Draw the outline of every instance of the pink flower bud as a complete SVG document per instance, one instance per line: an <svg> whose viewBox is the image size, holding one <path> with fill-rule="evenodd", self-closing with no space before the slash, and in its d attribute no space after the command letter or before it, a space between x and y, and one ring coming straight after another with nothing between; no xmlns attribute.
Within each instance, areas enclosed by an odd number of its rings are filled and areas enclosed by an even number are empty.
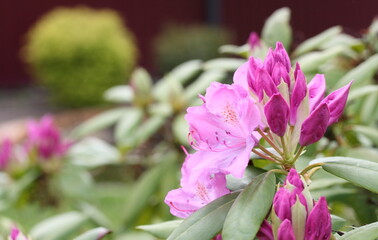
<svg viewBox="0 0 378 240"><path fill-rule="evenodd" d="M289 73L291 68L290 58L289 57L282 43L281 42L277 42L276 44L276 48L274 52L274 55L276 62L281 62L284 67L285 67L287 72Z"/></svg>
<svg viewBox="0 0 378 240"><path fill-rule="evenodd" d="M6 139L2 141L0 145L0 170L2 170L6 169L9 164L12 152L13 145L11 141L8 139Z"/></svg>
<svg viewBox="0 0 378 240"><path fill-rule="evenodd" d="M318 201L315 205L308 217L306 222L305 239L306 240L328 240L331 234L332 229L331 224L331 219L326 200L324 197L320 197Z"/></svg>
<svg viewBox="0 0 378 240"><path fill-rule="evenodd" d="M283 80L288 86L290 89L290 77L287 71L286 70L285 66L280 62L276 63L273 69L272 76L272 78L276 86L277 86L281 83L281 79L283 79Z"/></svg>
<svg viewBox="0 0 378 240"><path fill-rule="evenodd" d="M300 68L299 64L297 62L294 76L295 74L295 82L291 97L290 108L290 123L291 125L295 125L297 116L297 111L302 101L305 97L307 92L306 81L305 77L303 73Z"/></svg>
<svg viewBox="0 0 378 240"><path fill-rule="evenodd" d="M287 189L283 188L280 188L276 193L274 197L273 204L273 206L275 213L278 217L278 218L282 220L287 219L291 219L291 206L295 203L292 203L293 195L291 191ZM294 200L295 198L295 193L294 195Z"/></svg>
<svg viewBox="0 0 378 240"><path fill-rule="evenodd" d="M258 34L255 32L251 32L248 39L248 45L249 45L251 50L255 49L256 48L261 47L261 41Z"/></svg>
<svg viewBox="0 0 378 240"><path fill-rule="evenodd" d="M322 102L327 104L330 112L330 116L328 124L328 126L338 121L338 120L342 114L346 103L349 92L350 87L352 83L351 81L349 84L329 94Z"/></svg>
<svg viewBox="0 0 378 240"><path fill-rule="evenodd" d="M279 136L284 136L287 126L289 118L289 111L290 111L289 107L287 103L280 93L275 93L265 105L264 110L267 121L268 124L272 132L278 135Z"/></svg>
<svg viewBox="0 0 378 240"><path fill-rule="evenodd" d="M325 90L326 90L326 86L325 79L323 74L316 74L314 78L312 79L308 85L309 101L310 108L310 112L314 110L318 105L321 101L323 99Z"/></svg>
<svg viewBox="0 0 378 240"><path fill-rule="evenodd" d="M280 225L278 229L278 234L277 239L280 240L296 240L295 237L292 225L290 220L286 219L280 224Z"/></svg>
<svg viewBox="0 0 378 240"><path fill-rule="evenodd" d="M273 234L272 227L267 220L264 220L259 230L259 231L256 236L260 240L274 240Z"/></svg>
<svg viewBox="0 0 378 240"><path fill-rule="evenodd" d="M288 175L287 174L286 182L290 183L292 185L300 190L300 192L304 190L304 186L303 182L300 177L296 170L293 168L291 168Z"/></svg>
<svg viewBox="0 0 378 240"><path fill-rule="evenodd" d="M330 113L328 107L326 103L323 103L317 107L302 124L300 138L299 142L301 146L306 146L316 142L322 138L326 131L328 124L329 119L330 117Z"/></svg>
<svg viewBox="0 0 378 240"><path fill-rule="evenodd" d="M256 84L254 84L257 91L257 95L258 95L260 101L262 100L264 96L264 91L268 97L269 97L275 93L279 91L278 90L271 77L266 70L262 68L258 68L256 71L256 80L255 78Z"/></svg>

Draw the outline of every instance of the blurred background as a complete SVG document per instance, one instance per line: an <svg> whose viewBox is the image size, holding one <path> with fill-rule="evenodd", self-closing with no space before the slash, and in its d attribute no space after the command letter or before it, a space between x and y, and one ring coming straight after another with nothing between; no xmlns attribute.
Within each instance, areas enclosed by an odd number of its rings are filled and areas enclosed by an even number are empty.
<svg viewBox="0 0 378 240"><path fill-rule="evenodd" d="M7 161L12 162L9 166L0 167L7 175L0 174L0 213L18 223L38 239L67 239L65 234L77 235L75 224L68 225L72 218L84 225L79 232L95 227L104 226L113 230L118 239L154 239L150 237L137 238L133 235L136 225L153 223L173 219L163 201L167 192L179 186L179 171L185 155L180 146L190 147L187 140L188 127L183 117L187 107L202 103L197 97L214 81L230 83L234 72L250 55L264 57L268 47L274 47L277 40L282 41L293 62L299 61L308 81L317 73L325 73L327 81L327 90L334 90L354 79L349 102L341 121L330 129L323 140L307 149L302 165L319 156L346 156L377 160L378 87L378 21L372 21L378 14L378 0L324 0L312 1L290 0L198 0L176 1L75 0L33 1L4 1L0 10L0 141L7 140L21 147ZM377 197L342 180L321 175L326 179L314 191L314 196L325 195L332 202L334 211L357 226L377 220ZM63 154L61 150L48 161L29 149L19 157L31 135L27 128L29 118L38 118L47 113L52 113L59 128L71 142ZM55 225L67 224L67 229L60 234L47 232L39 221L74 209L70 216L64 215ZM42 118L39 128L48 130L46 136L60 138L58 131L49 116ZM359 208L361 200L369 206L363 209ZM3 151L5 145L0 145L0 160ZM255 31L257 38L248 38ZM29 217L22 217L19 213L26 213ZM0 235L3 233L0 220Z"/></svg>

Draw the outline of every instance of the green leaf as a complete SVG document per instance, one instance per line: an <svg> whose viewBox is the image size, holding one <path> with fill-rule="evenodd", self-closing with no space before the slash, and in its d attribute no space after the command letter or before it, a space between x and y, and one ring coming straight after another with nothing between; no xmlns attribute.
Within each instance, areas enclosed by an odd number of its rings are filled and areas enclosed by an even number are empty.
<svg viewBox="0 0 378 240"><path fill-rule="evenodd" d="M222 54L231 54L239 56L246 58L248 57L250 49L250 46L247 44L245 44L241 46L231 45L224 45L219 48L219 52Z"/></svg>
<svg viewBox="0 0 378 240"><path fill-rule="evenodd" d="M347 221L343 218L331 214L332 225L332 229L333 231L337 231L341 230L342 227L344 227Z"/></svg>
<svg viewBox="0 0 378 240"><path fill-rule="evenodd" d="M87 216L98 225L101 226L105 226L106 228L110 228L113 226L109 218L97 208L89 203L83 202L79 204L79 209Z"/></svg>
<svg viewBox="0 0 378 240"><path fill-rule="evenodd" d="M126 110L126 108L118 108L110 110L109 110L102 113L96 116L81 124L73 130L70 134L72 138L79 138L99 131L112 125L123 115Z"/></svg>
<svg viewBox="0 0 378 240"><path fill-rule="evenodd" d="M115 86L107 90L104 94L104 99L111 102L118 103L131 103L134 99L134 92L131 86L123 85L119 86Z"/></svg>
<svg viewBox="0 0 378 240"><path fill-rule="evenodd" d="M159 184L161 180L161 175L164 174L164 171L168 163L168 165L172 164L172 161L176 160L176 153L169 153L161 157L163 161L151 168L142 175L135 184L130 194L130 198L127 204L125 212L124 225L129 228L133 225L135 221L143 210L147 205L151 197L158 189Z"/></svg>
<svg viewBox="0 0 378 240"><path fill-rule="evenodd" d="M137 226L137 229L140 229L149 233L154 236L158 238L164 239L168 238L171 233L184 221L182 220L171 220L173 221L169 221L161 223L149 225L145 225Z"/></svg>
<svg viewBox="0 0 378 240"><path fill-rule="evenodd" d="M214 69L227 71L232 72L233 72L244 63L247 61L245 59L227 58L217 58L208 61L204 63L204 69L206 70L210 70Z"/></svg>
<svg viewBox="0 0 378 240"><path fill-rule="evenodd" d="M365 86L351 90L348 96L348 101L351 101L355 99L358 99L366 95L373 94L377 94L378 92L378 85L368 85L366 86Z"/></svg>
<svg viewBox="0 0 378 240"><path fill-rule="evenodd" d="M277 10L267 19L263 27L262 32L262 39L267 45L271 47L275 47L277 41L280 41L285 47L288 52L289 50L292 39L292 30L289 23L290 19L290 15L291 13L289 8L285 7Z"/></svg>
<svg viewBox="0 0 378 240"><path fill-rule="evenodd" d="M140 125L137 129L133 137L136 144L137 145L141 144L144 142L154 134L162 127L165 122L166 118L165 116L152 116Z"/></svg>
<svg viewBox="0 0 378 240"><path fill-rule="evenodd" d="M141 121L143 117L143 113L142 109L138 108L128 108L125 112L120 118L115 127L114 133L115 141L118 142L122 142L122 138L123 139L130 136L135 129L136 127Z"/></svg>
<svg viewBox="0 0 378 240"><path fill-rule="evenodd" d="M337 239L339 240L376 240L378 237L378 222L375 222L355 229L350 231L346 233L342 236Z"/></svg>
<svg viewBox="0 0 378 240"><path fill-rule="evenodd" d="M355 125L351 127L354 131L364 135L369 138L369 139L375 143L375 145L378 145L378 129L376 128L371 127L367 126L359 125Z"/></svg>
<svg viewBox="0 0 378 240"><path fill-rule="evenodd" d="M309 52L319 48L321 45L340 33L341 33L342 29L340 26L334 26L313 37L308 39L303 42L297 47L293 53L294 56L299 56L307 52Z"/></svg>
<svg viewBox="0 0 378 240"><path fill-rule="evenodd" d="M299 63L303 72L307 73L306 74L318 71L318 68L322 65L327 61L339 55L344 52L346 47L344 46L337 46L325 50L323 51L316 52L312 52L305 54L301 56L297 59L295 61Z"/></svg>
<svg viewBox="0 0 378 240"><path fill-rule="evenodd" d="M86 232L75 238L73 239L76 240L99 240L101 239L107 235L111 233L112 232L108 229L102 227L98 227L98 228L93 229Z"/></svg>
<svg viewBox="0 0 378 240"><path fill-rule="evenodd" d="M375 54L367 59L367 60L363 62L356 67L351 70L340 79L337 83L335 87L335 89L339 88L347 84L351 81L353 80L354 81L352 85L351 89L354 89L360 86L367 84L369 84L375 73L377 72L378 68L378 54Z"/></svg>
<svg viewBox="0 0 378 240"><path fill-rule="evenodd" d="M180 82L182 84L184 84L194 77L199 74L202 69L202 61L200 60L190 60L179 65L166 75L165 78L169 78L169 80Z"/></svg>
<svg viewBox="0 0 378 240"><path fill-rule="evenodd" d="M261 224L268 213L271 207L275 191L275 175L271 171L257 176L240 194L235 201L228 213L223 227L222 238L226 240L231 239L236 239L240 240L247 239L254 239L255 236L260 228Z"/></svg>
<svg viewBox="0 0 378 240"><path fill-rule="evenodd" d="M354 184L365 188L371 191L378 193L378 163L360 159L344 157L328 157L326 158L320 158L310 162L310 164L319 163L323 163L322 168L326 171L334 175L345 179Z"/></svg>
<svg viewBox="0 0 378 240"><path fill-rule="evenodd" d="M182 145L188 145L188 139L189 127L184 117L184 114L179 114L181 115L176 116L172 124L172 126L173 134L176 140Z"/></svg>
<svg viewBox="0 0 378 240"><path fill-rule="evenodd" d="M72 146L69 150L67 156L68 158L73 164L89 168L93 168L109 164L118 163L121 157L119 151L115 147L100 139L96 138L88 138Z"/></svg>
<svg viewBox="0 0 378 240"><path fill-rule="evenodd" d="M222 228L224 220L228 212L239 192L235 192L217 199L206 205L194 213L189 217L182 222L173 232L169 237L168 240L206 240L210 239L220 232Z"/></svg>
<svg viewBox="0 0 378 240"><path fill-rule="evenodd" d="M143 68L142 68L138 67L140 68L135 69L133 73L132 72L131 81L130 79L131 84L135 90L135 94L141 94L145 95L142 97L144 97L151 92L152 82L153 82L151 77L147 71Z"/></svg>
<svg viewBox="0 0 378 240"><path fill-rule="evenodd" d="M185 99L190 100L196 97L200 94L205 92L206 88L208 88L211 82L218 81L218 82L224 79L226 75L224 71L215 69L213 70L209 70L203 73L191 84L186 88L184 93Z"/></svg>
<svg viewBox="0 0 378 240"><path fill-rule="evenodd" d="M70 212L58 215L57 215L42 221L36 225L31 229L30 234L33 239L44 240L53 240L64 239L64 237L71 234L78 229L88 220L88 217L78 212Z"/></svg>

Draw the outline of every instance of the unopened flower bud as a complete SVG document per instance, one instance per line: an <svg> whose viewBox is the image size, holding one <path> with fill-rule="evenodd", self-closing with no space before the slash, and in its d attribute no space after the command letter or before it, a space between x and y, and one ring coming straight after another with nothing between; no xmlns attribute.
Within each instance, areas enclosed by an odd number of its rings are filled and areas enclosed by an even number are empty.
<svg viewBox="0 0 378 240"><path fill-rule="evenodd" d="M289 111L290 111L289 107L287 103L280 93L275 93L265 105L264 110L267 121L268 124L272 132L278 135L279 136L284 136L287 126L289 119Z"/></svg>
<svg viewBox="0 0 378 240"><path fill-rule="evenodd" d="M331 219L326 200L324 197L320 197L318 201L315 205L306 221L305 240L328 240L331 234L332 228L331 223Z"/></svg>
<svg viewBox="0 0 378 240"><path fill-rule="evenodd" d="M277 239L280 240L296 240L293 229L292 225L290 220L286 219L280 224L280 228L279 226L278 231Z"/></svg>
<svg viewBox="0 0 378 240"><path fill-rule="evenodd" d="M322 138L326 131L330 117L330 112L326 103L322 103L321 105L317 107L303 123L301 129L300 139L299 141L300 145L305 146L309 145L318 141Z"/></svg>
<svg viewBox="0 0 378 240"><path fill-rule="evenodd" d="M291 125L295 125L297 118L297 111L302 101L305 97L307 93L307 89L305 76L304 75L300 68L299 64L297 63L294 74L295 76L295 82L291 97L290 108L290 123Z"/></svg>

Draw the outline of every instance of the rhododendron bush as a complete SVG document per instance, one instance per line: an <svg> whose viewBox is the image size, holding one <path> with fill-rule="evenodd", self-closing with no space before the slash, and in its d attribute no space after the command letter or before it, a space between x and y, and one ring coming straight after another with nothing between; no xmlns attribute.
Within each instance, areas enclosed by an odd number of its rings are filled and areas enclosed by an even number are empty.
<svg viewBox="0 0 378 240"><path fill-rule="evenodd" d="M361 38L355 38L342 32L342 27L335 26L299 44L293 49L289 9L284 8L276 11L266 22L261 33L252 32L244 46L226 45L220 48L223 57L206 61L194 60L181 64L155 82L146 70L139 68L134 71L129 84L114 87L103 93L106 100L119 106L107 110L80 124L67 134L57 126L52 114L26 122L26 138L16 143L8 139L0 141L0 239L33 240L157 239L257 239L261 240L378 239L378 153L377 149L378 95L377 81L378 63L378 22L374 21ZM113 132L111 141L98 138L104 129Z"/></svg>

